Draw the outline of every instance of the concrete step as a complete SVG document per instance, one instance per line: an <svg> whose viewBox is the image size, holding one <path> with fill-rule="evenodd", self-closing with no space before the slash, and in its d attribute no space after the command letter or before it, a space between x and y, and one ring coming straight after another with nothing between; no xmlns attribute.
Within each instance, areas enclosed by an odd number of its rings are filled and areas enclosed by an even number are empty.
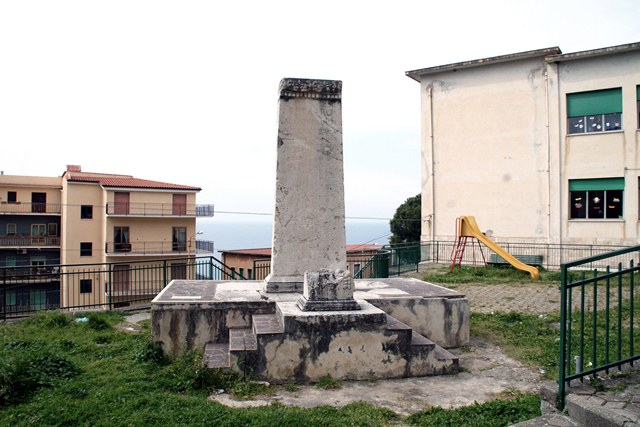
<svg viewBox="0 0 640 427"><path fill-rule="evenodd" d="M397 335L400 341L407 343L410 345L412 344L412 337L413 333L412 328L395 318L387 314L386 316L387 324L387 331L388 331ZM407 346L403 348L408 348Z"/></svg>
<svg viewBox="0 0 640 427"><path fill-rule="evenodd" d="M257 314L253 316L253 323L252 321L253 333L256 335L269 335L280 334L284 333L284 328L280 319L277 314Z"/></svg>
<svg viewBox="0 0 640 427"><path fill-rule="evenodd" d="M210 368L229 368L230 364L229 343L218 344L212 343L208 343L205 347L204 353L205 361L206 366Z"/></svg>
<svg viewBox="0 0 640 427"><path fill-rule="evenodd" d="M427 338L412 330L411 341L411 347L424 347L428 350L433 350L437 347L436 344Z"/></svg>
<svg viewBox="0 0 640 427"><path fill-rule="evenodd" d="M246 351L257 351L257 343L255 334L251 328L237 328L235 329L229 329L229 351L233 352Z"/></svg>

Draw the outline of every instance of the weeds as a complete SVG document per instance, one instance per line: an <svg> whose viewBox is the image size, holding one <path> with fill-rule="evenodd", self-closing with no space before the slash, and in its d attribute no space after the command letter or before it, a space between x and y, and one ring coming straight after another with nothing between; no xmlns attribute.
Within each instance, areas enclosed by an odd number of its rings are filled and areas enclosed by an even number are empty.
<svg viewBox="0 0 640 427"><path fill-rule="evenodd" d="M332 376L328 374L321 377L316 384L317 387L324 390L337 390L342 388L342 384L340 380L332 377Z"/></svg>
<svg viewBox="0 0 640 427"><path fill-rule="evenodd" d="M468 283L489 284L502 284L506 283L511 284L517 283L528 284L551 283L560 284L560 273L558 272L540 269L540 280L533 281L528 273L518 270L510 266L485 266L481 265L476 267L468 266L456 267L452 272L450 266L441 266L432 270L423 276L422 280L433 283L450 284L464 284Z"/></svg>
<svg viewBox="0 0 640 427"><path fill-rule="evenodd" d="M512 399L491 401L483 404L475 404L470 406L449 410L436 407L412 415L407 418L407 422L411 425L419 426L484 427L496 427L514 424L540 415L540 398L535 394L517 393Z"/></svg>

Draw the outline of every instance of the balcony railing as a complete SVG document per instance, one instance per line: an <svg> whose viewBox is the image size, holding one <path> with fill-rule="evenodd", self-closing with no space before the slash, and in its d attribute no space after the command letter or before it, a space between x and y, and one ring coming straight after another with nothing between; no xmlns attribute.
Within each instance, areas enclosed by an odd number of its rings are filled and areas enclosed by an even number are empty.
<svg viewBox="0 0 640 427"><path fill-rule="evenodd" d="M0 247L40 247L47 246L60 247L60 237L54 236L24 236L11 235L7 236L0 236Z"/></svg>
<svg viewBox="0 0 640 427"><path fill-rule="evenodd" d="M111 203L107 203L106 210L107 215L142 216L157 217L174 216L209 217L214 215L214 209L213 205L189 205L169 203L126 203L115 202Z"/></svg>
<svg viewBox="0 0 640 427"><path fill-rule="evenodd" d="M3 201L0 204L0 213L5 214L61 214L61 204L41 203L9 202Z"/></svg>
<svg viewBox="0 0 640 427"><path fill-rule="evenodd" d="M105 243L105 250L108 255L113 256L124 255L171 254L189 254L193 255L200 250L206 251L206 248L211 248L211 253L213 250L213 242L203 241L197 241L195 245L189 245L187 241L182 242L160 241L137 241L129 243L109 242Z"/></svg>

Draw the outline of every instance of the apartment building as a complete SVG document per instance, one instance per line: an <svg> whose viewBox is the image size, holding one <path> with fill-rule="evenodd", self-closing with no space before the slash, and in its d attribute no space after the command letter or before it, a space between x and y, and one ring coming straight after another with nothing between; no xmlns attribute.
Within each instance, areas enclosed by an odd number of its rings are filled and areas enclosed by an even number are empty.
<svg viewBox="0 0 640 427"><path fill-rule="evenodd" d="M408 71L406 75L420 83L422 143L422 240L446 240L454 238L456 217L473 214L486 235L501 241L515 242L636 245L640 237L640 148L640 42L565 54L555 47Z"/></svg>
<svg viewBox="0 0 640 427"><path fill-rule="evenodd" d="M251 249L219 250L222 258L222 263L245 279L254 280L264 280L270 272L272 248L249 248ZM358 272L366 265L368 261L382 249L382 245L370 244L353 244L351 245L346 245L347 263L347 268L354 274ZM369 277L370 271L361 272L363 278Z"/></svg>
<svg viewBox="0 0 640 427"><path fill-rule="evenodd" d="M62 307L117 305L132 295L139 295L141 299L153 297L169 279L189 278L188 260L196 255L196 216L213 216L213 206L196 206L196 194L202 189L198 187L147 180L127 175L82 172L80 166L68 166L62 176L53 178L0 175L0 231L6 234L0 238L0 266L9 267L3 270L5 277L6 304L15 306ZM141 271L149 268L149 259L168 265L168 276L150 279L148 275L136 277L137 265ZM38 284L25 283L20 276L27 276Z"/></svg>

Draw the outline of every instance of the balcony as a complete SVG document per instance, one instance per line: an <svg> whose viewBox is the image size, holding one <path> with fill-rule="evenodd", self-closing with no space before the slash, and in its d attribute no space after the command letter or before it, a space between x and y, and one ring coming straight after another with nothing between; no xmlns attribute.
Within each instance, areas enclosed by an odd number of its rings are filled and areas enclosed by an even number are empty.
<svg viewBox="0 0 640 427"><path fill-rule="evenodd" d="M214 216L214 205L190 205L167 203L122 203L115 202L111 203L107 203L106 210L107 215L124 216L153 217L210 217Z"/></svg>
<svg viewBox="0 0 640 427"><path fill-rule="evenodd" d="M60 237L56 236L37 236L29 235L25 236L11 235L0 236L0 247L6 248L9 247L21 248L30 247L60 247Z"/></svg>
<svg viewBox="0 0 640 427"><path fill-rule="evenodd" d="M158 241L138 241L129 243L111 242L106 242L105 247L105 251L108 256L121 256L144 255L194 255L198 252L202 251L207 252L207 248L213 249L213 242L207 241L197 241L195 245L184 242Z"/></svg>
<svg viewBox="0 0 640 427"><path fill-rule="evenodd" d="M8 202L2 201L0 204L0 214L36 214L40 215L44 214L59 215L61 212L61 204L41 203Z"/></svg>

